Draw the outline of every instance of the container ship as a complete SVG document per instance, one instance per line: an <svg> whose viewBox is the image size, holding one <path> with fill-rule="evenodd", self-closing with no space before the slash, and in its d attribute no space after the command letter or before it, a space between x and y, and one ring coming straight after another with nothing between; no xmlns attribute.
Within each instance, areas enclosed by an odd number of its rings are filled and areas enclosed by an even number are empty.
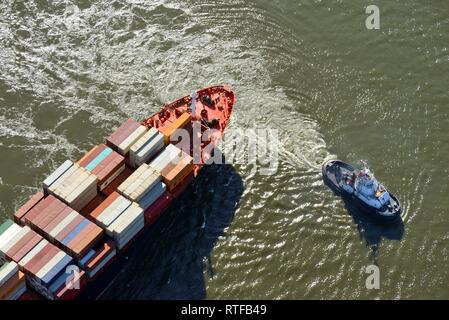
<svg viewBox="0 0 449 320"><path fill-rule="evenodd" d="M219 85L205 88L163 106L159 112L140 122L129 119L114 131L102 144L95 146L77 162L66 160L42 182L42 189L34 195L15 212L13 220L9 219L0 225L0 300L32 300L36 299L69 300L87 297L95 298L104 284L114 277L115 271L123 262L124 253L163 213L170 205L173 200L181 195L211 157L230 119L234 106L235 94L229 86Z"/></svg>

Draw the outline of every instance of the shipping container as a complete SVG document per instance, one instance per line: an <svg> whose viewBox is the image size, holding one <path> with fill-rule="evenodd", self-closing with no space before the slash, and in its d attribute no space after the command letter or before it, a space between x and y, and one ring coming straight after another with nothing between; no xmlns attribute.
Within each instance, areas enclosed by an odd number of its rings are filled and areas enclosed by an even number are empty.
<svg viewBox="0 0 449 320"><path fill-rule="evenodd" d="M26 232L21 239L14 244L10 249L4 253L9 260L17 262L33 248L39 242L43 239L42 237L33 230L32 230L27 226L23 228Z"/></svg>
<svg viewBox="0 0 449 320"><path fill-rule="evenodd" d="M44 239L43 239L18 262L19 266L26 276L27 283L39 293L50 300L55 298L53 294L49 289L54 281L63 273L65 272L67 267L73 263L71 257Z"/></svg>
<svg viewBox="0 0 449 320"><path fill-rule="evenodd" d="M156 128L152 128L147 132L135 143L131 147L129 154L129 163L131 167L136 168L154 157L164 146L164 137Z"/></svg>
<svg viewBox="0 0 449 320"><path fill-rule="evenodd" d="M50 292L53 292L54 299L59 300L71 300L75 298L79 293L81 291L85 288L87 284L87 280L85 271L81 270L81 271L74 274L67 274L65 273L60 276L50 288ZM61 284L58 289L54 289L60 284Z"/></svg>
<svg viewBox="0 0 449 320"><path fill-rule="evenodd" d="M170 191L174 190L180 183L192 173L194 168L193 163L193 158L177 147L171 144L166 147L164 151L153 160L149 165L151 167L160 173L163 181L166 185L167 189Z"/></svg>
<svg viewBox="0 0 449 320"><path fill-rule="evenodd" d="M54 172L43 181L43 188L45 195L48 195L48 190L51 186L53 184L64 174L73 166L73 162L69 160L67 160L57 168Z"/></svg>
<svg viewBox="0 0 449 320"><path fill-rule="evenodd" d="M19 224L23 216L27 213L44 198L44 194L41 190L35 194L21 207L15 212L14 217L14 221Z"/></svg>
<svg viewBox="0 0 449 320"><path fill-rule="evenodd" d="M22 228L11 220L9 219L3 223L0 227L0 248L1 248L6 244L20 232ZM1 254L0 255L0 264L2 264L6 262L5 254L3 253Z"/></svg>
<svg viewBox="0 0 449 320"><path fill-rule="evenodd" d="M80 258L102 238L103 234L103 230L58 199L50 195L44 199L23 217L27 224L37 232L42 235L48 240L59 247L65 250L76 259Z"/></svg>
<svg viewBox="0 0 449 320"><path fill-rule="evenodd" d="M78 164L73 164L69 169L52 183L48 190L53 195L67 204L72 208L79 211L97 196L97 184L98 180L96 176Z"/></svg>
<svg viewBox="0 0 449 320"><path fill-rule="evenodd" d="M138 128L141 124L133 119L132 120L131 118L126 121L109 136L106 140L106 144L110 147L116 151L117 151L117 146L121 144L130 134Z"/></svg>
<svg viewBox="0 0 449 320"><path fill-rule="evenodd" d="M107 227L106 232L109 236L113 238L119 250L138 232L144 227L144 219L143 210L136 204L134 203L126 209L111 225Z"/></svg>
<svg viewBox="0 0 449 320"><path fill-rule="evenodd" d="M168 126L166 126L161 129L160 129L162 134L164 135L164 141L167 146L170 143L171 137L176 131L176 130L184 128L186 125L191 123L191 115L188 113L183 113L181 116L174 121Z"/></svg>
<svg viewBox="0 0 449 320"><path fill-rule="evenodd" d="M143 136L147 132L147 128L139 123L132 119L130 119L121 126L110 136L107 139L107 146L108 146L123 156L127 155L132 145Z"/></svg>
<svg viewBox="0 0 449 320"><path fill-rule="evenodd" d="M125 158L121 155L114 151L110 148L103 144L97 146L90 150L88 154L81 159L78 163L81 166L85 168L93 174L98 178L98 187L100 191L107 187L125 168Z"/></svg>

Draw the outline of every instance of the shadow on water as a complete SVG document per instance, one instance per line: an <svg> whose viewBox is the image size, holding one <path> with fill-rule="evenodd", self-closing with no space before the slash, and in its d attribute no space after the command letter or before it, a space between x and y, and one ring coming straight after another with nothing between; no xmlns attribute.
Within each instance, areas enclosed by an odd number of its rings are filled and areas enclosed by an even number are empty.
<svg viewBox="0 0 449 320"><path fill-rule="evenodd" d="M344 197L337 191L323 178L324 183L331 189L334 195L340 197L344 201L345 207L348 213L352 218L358 229L361 241L362 239L371 250L370 260L377 265L377 259L379 251L379 247L382 239L401 241L404 234L404 225L402 219L392 222L382 222L376 221L370 217L366 213L362 211L353 203Z"/></svg>
<svg viewBox="0 0 449 320"><path fill-rule="evenodd" d="M217 242L222 237L226 237L226 229L232 222L243 192L243 182L240 176L230 164L205 166L195 181L147 231L136 242L125 256L125 263L114 271L118 274L99 299L203 299L207 297L204 276L214 278L214 262L211 258L211 253Z"/></svg>
<svg viewBox="0 0 449 320"><path fill-rule="evenodd" d="M385 223L374 221L368 216L353 204L347 200L343 199L346 208L349 214L353 219L354 222L357 226L361 240L364 240L366 244L371 250L370 260L377 265L377 260L379 251L379 247L382 239L401 241L404 234L404 225L402 219L398 219L397 221L389 223Z"/></svg>

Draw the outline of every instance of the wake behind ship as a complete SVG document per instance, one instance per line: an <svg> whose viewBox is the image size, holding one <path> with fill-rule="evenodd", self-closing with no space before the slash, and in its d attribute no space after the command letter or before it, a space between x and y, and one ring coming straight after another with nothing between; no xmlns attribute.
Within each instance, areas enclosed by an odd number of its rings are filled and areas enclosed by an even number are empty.
<svg viewBox="0 0 449 320"><path fill-rule="evenodd" d="M146 228L152 225L197 176L207 158L213 156L213 152L230 119L234 106L234 92L229 86L210 86L163 106L159 112L141 122L129 119L107 138L104 144L97 145L77 162L66 161L44 180L41 190L14 213L14 221L8 220L0 226L0 299L31 299L44 298L54 300L69 300L80 296L85 290L99 285L99 277L109 273L120 260L121 256ZM187 144L182 142L180 132L188 133L189 140ZM201 134L212 128L213 134L204 139ZM195 147L195 138L198 143L198 151Z"/></svg>

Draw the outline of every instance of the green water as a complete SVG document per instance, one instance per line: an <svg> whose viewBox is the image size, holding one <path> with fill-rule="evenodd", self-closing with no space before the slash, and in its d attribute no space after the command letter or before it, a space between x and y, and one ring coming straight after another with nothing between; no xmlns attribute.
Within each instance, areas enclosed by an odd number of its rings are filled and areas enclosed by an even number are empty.
<svg viewBox="0 0 449 320"><path fill-rule="evenodd" d="M237 100L230 130L248 127L279 129L279 167L275 175L267 176L252 173L251 166L242 164L209 168L130 253L126 266L101 297L141 299L174 298L379 299L448 298L449 194L447 161L449 157L449 77L449 23L447 2L438 0L423 1L238 1L122 1L4 1L0 5L0 218L4 220L39 188L40 181L67 158L77 159L93 145L99 143L127 117L142 118L158 110L163 103L210 84L227 83L236 90ZM341 201L322 183L320 167L324 159L337 158L351 162L366 158L379 179L402 200L403 208L403 226L385 227L364 221L354 221ZM380 268L380 290L367 290L365 268L375 262ZM375 3L380 9L380 30L367 30L365 6Z"/></svg>

